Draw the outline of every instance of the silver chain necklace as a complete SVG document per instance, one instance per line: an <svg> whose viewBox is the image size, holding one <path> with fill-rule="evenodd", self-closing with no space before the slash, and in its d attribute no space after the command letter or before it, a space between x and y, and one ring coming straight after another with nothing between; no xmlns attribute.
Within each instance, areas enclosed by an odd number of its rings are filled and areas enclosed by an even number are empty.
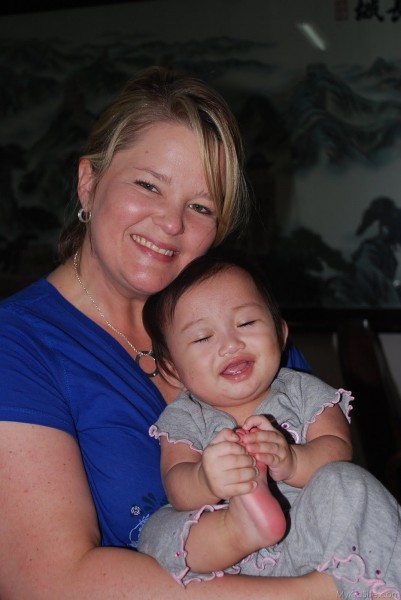
<svg viewBox="0 0 401 600"><path fill-rule="evenodd" d="M73 264L75 276L80 286L94 306L103 320L104 320L107 326L114 332L123 338L131 349L136 353L135 361L140 367L140 360L145 357L150 357L155 361L153 350L138 350L132 343L125 334L110 323L83 283L78 272L78 250L74 255L73 260ZM148 376L152 378L160 374L156 365L155 369L151 372L144 371Z"/></svg>

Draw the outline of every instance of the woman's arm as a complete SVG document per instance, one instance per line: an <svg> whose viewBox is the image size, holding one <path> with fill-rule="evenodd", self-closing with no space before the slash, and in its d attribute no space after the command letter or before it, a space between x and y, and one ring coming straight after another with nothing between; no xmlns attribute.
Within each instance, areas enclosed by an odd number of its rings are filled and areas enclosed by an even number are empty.
<svg viewBox="0 0 401 600"><path fill-rule="evenodd" d="M306 598L326 600L336 599L336 589L330 577L316 572L301 578L278 579L229 576L200 584L192 584L184 591L153 559L128 549L98 547L99 535L96 516L77 445L69 435L47 427L7 422L0 422L0 529L1 533L0 556L0 597L5 600L126 600L180 600L241 600L246 594L247 600L273 599L277 600Z"/></svg>
<svg viewBox="0 0 401 600"><path fill-rule="evenodd" d="M160 439L161 449L161 473L163 482L169 502L178 510L191 510L207 504L214 504L235 495L247 493L253 490L256 473L254 461L238 443L239 437L231 430L225 428L219 432L213 440L202 453L191 448L188 444L169 442L163 435Z"/></svg>

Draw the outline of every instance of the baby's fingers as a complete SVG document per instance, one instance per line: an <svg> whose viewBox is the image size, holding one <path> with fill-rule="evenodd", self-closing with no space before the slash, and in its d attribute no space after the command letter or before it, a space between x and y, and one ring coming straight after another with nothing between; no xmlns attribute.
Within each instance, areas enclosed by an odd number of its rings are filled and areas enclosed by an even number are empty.
<svg viewBox="0 0 401 600"><path fill-rule="evenodd" d="M267 417L263 415L252 415L246 419L242 427L246 432L250 432L254 428L266 431L270 431L275 429L273 425L272 425Z"/></svg>
<svg viewBox="0 0 401 600"><path fill-rule="evenodd" d="M249 493L257 487L257 479L259 472L254 464L228 470L224 472L223 479L224 479L225 495L226 499L231 496Z"/></svg>
<svg viewBox="0 0 401 600"><path fill-rule="evenodd" d="M210 445L217 444L225 441L230 442L237 442L239 438L237 434L231 429L227 428L223 428L222 430L217 433L217 434L210 443Z"/></svg>
<svg viewBox="0 0 401 600"><path fill-rule="evenodd" d="M250 492L256 487L255 483L258 473L256 466L256 462L252 457L245 455L237 455L225 456L220 460L218 469L216 462L208 467L205 464L205 471L210 488L216 496L223 498L227 498L231 496Z"/></svg>

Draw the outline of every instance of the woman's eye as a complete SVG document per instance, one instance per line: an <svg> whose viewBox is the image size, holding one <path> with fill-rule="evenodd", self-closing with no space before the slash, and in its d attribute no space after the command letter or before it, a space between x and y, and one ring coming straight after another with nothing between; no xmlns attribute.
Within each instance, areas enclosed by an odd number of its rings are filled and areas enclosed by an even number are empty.
<svg viewBox="0 0 401 600"><path fill-rule="evenodd" d="M196 203L192 203L189 205L191 209L192 209L199 213L209 215L213 214L212 213L212 211L208 208L203 205Z"/></svg>
<svg viewBox="0 0 401 600"><path fill-rule="evenodd" d="M152 184L149 182L141 180L136 180L135 183L140 186L149 191L153 192L157 192L157 188Z"/></svg>

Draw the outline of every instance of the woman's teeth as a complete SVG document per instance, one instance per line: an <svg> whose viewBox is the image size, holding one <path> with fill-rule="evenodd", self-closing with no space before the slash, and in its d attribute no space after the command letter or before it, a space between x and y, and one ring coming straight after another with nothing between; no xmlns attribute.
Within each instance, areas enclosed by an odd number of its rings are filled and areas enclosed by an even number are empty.
<svg viewBox="0 0 401 600"><path fill-rule="evenodd" d="M132 239L140 245L144 246L152 250L153 251L166 256L171 256L175 253L171 250L160 248L154 244L142 237L134 234L133 236L132 234Z"/></svg>

